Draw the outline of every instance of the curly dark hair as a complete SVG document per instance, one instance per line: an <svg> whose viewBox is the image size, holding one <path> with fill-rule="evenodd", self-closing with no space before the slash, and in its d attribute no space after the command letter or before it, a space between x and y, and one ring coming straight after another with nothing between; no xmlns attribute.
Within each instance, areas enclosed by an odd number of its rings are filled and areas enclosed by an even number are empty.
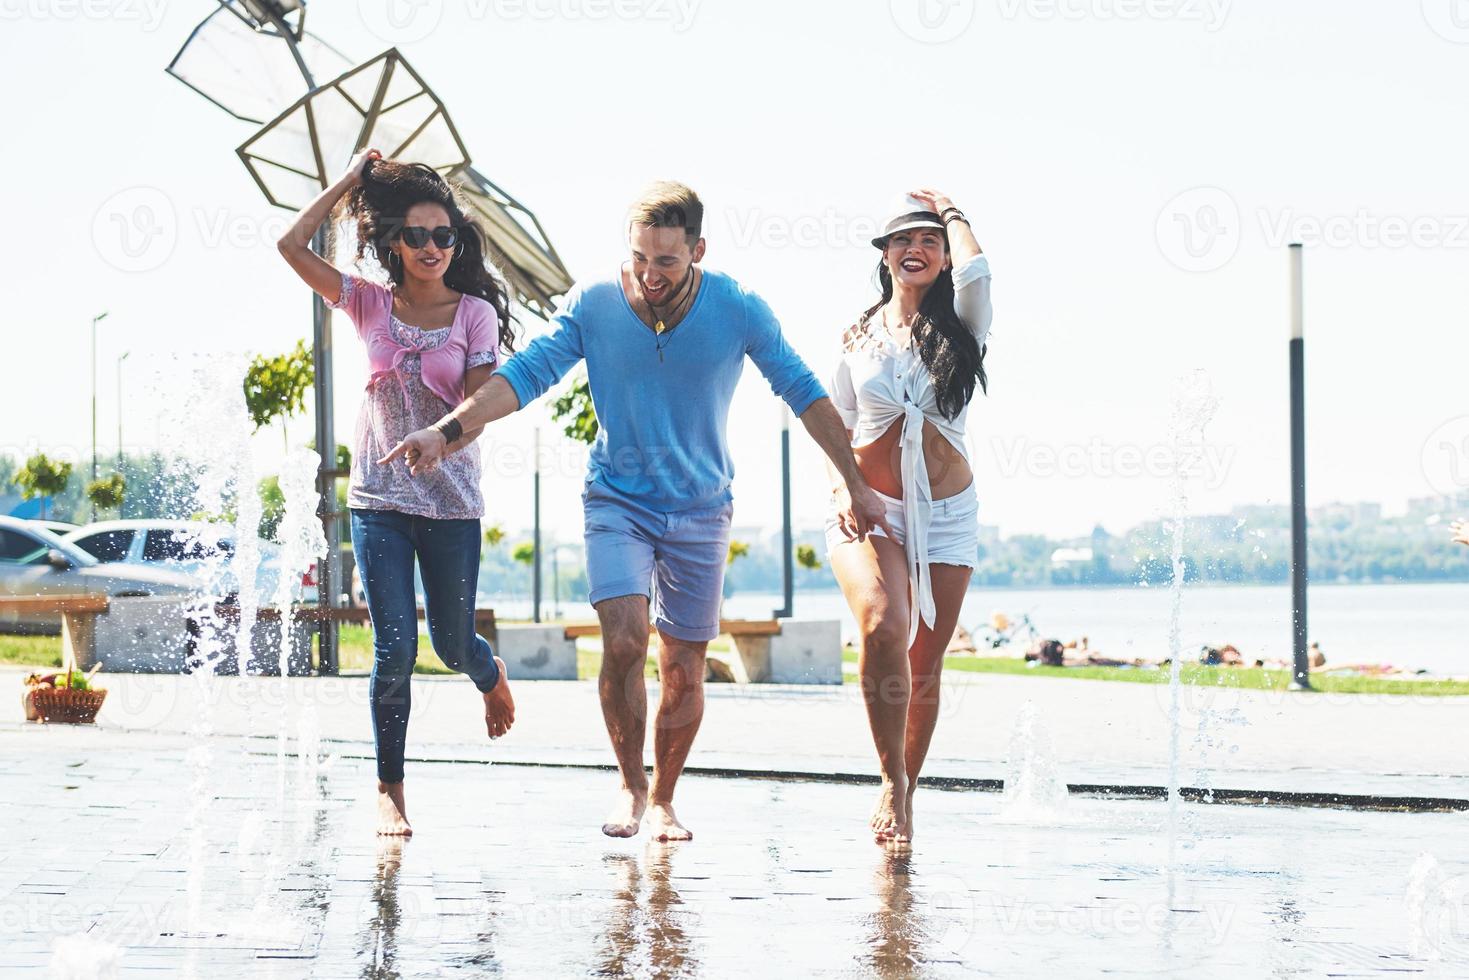
<svg viewBox="0 0 1469 980"><path fill-rule="evenodd" d="M944 269L926 291L920 303L918 316L912 328L913 342L928 372L935 391L939 411L948 419L954 419L972 399L976 386L987 393L987 376L983 365L987 348L980 345L970 328L960 319L954 308L954 288L951 269ZM893 280L885 260L880 258L876 272L876 282L882 297L863 314L859 322L866 325L893 296Z"/></svg>
<svg viewBox="0 0 1469 980"><path fill-rule="evenodd" d="M445 285L459 293L476 296L490 303L498 315L500 345L506 352L513 352L515 338L506 287L486 263L487 244L483 229L469 214L452 187L438 172L423 164L380 159L368 161L361 183L348 192L337 207L338 214L355 222L357 233L356 259L360 262L370 250L395 284L403 284L402 264L390 262L392 246L403 228L408 211L415 205L428 202L443 207L460 238L443 278Z"/></svg>

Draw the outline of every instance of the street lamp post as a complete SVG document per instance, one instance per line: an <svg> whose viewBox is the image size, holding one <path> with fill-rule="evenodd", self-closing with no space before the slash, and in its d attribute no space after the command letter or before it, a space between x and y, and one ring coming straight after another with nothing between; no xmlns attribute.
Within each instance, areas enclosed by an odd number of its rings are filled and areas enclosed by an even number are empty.
<svg viewBox="0 0 1469 980"><path fill-rule="evenodd" d="M782 403L781 451L782 461L782 496L783 604L782 608L773 611L773 619L788 618L793 616L794 569L791 488L790 423L790 410Z"/></svg>
<svg viewBox="0 0 1469 980"><path fill-rule="evenodd" d="M1289 355L1291 458L1292 585L1293 669L1292 687L1302 690L1310 690L1308 643L1307 596L1307 520L1305 494L1305 440L1303 310L1303 247L1299 243L1290 245L1290 279L1291 329Z"/></svg>
<svg viewBox="0 0 1469 980"><path fill-rule="evenodd" d="M124 404L123 391L123 364L130 355L130 351L124 351L118 358L116 363L117 383L117 404L118 408L117 419L118 436L117 441L117 465L120 472L122 466L124 453L123 432L123 408Z"/></svg>
<svg viewBox="0 0 1469 980"><path fill-rule="evenodd" d="M91 379L92 383L91 404L92 438L91 465L91 479L94 483L97 478L97 361L96 327L98 323L107 317L108 313L104 311L91 319ZM90 507L90 519L95 522L96 518L96 507L94 503Z"/></svg>

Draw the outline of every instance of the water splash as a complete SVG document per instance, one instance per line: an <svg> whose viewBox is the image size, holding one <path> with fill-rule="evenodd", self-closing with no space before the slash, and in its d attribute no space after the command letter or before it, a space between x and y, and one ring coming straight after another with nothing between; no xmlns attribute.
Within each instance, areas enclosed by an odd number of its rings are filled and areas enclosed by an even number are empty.
<svg viewBox="0 0 1469 980"><path fill-rule="evenodd" d="M1000 809L1002 818L1013 821L1036 822L1053 822L1064 816L1069 802L1068 787L1059 774L1049 736L1041 720L1039 711L1034 702L1026 701L1019 710L1010 740L1007 772Z"/></svg>
<svg viewBox="0 0 1469 980"><path fill-rule="evenodd" d="M118 947L99 938L83 933L56 938L52 945L52 954L48 966L48 976L57 980L109 980L119 975L120 951Z"/></svg>
<svg viewBox="0 0 1469 980"><path fill-rule="evenodd" d="M1181 712L1182 708L1181 673L1183 657L1182 628L1182 595L1185 576L1184 547L1189 509L1188 487L1190 479L1196 477L1205 458L1205 430L1217 410L1218 403L1206 371L1195 370L1181 377L1173 386L1169 426L1172 463L1169 481L1170 507L1166 526L1171 539L1171 598L1168 635L1170 655L1168 814L1168 864L1171 869L1175 863L1179 812Z"/></svg>

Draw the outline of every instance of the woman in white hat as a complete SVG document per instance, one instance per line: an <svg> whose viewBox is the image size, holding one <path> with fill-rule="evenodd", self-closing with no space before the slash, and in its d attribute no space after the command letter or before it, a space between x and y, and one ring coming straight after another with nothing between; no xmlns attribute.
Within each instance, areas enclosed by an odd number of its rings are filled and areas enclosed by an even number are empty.
<svg viewBox="0 0 1469 980"><path fill-rule="evenodd" d="M924 188L908 195L872 243L883 252L876 273L881 296L843 335L842 357L828 390L850 433L854 454L871 487L883 497L896 539L876 528L863 539L837 516L845 512L844 483L833 474L832 508L826 535L830 561L860 629L860 671L869 720L882 772L883 790L871 825L878 840L910 841L913 833L913 794L938 716L942 657L954 631L977 554L977 500L964 437L968 401L987 384L983 363L991 317L990 270L964 214L946 195Z"/></svg>

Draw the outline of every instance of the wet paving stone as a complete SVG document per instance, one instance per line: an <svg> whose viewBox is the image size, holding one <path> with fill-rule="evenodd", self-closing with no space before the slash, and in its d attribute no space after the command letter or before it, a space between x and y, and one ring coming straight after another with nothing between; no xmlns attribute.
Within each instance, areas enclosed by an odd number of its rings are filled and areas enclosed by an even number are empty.
<svg viewBox="0 0 1469 980"><path fill-rule="evenodd" d="M609 840L597 832L615 777L603 771L418 763L408 772L413 839L395 842L374 836L372 767L355 759L279 760L259 745L220 740L201 758L184 737L119 748L102 732L69 734L52 745L0 736L0 817L10 829L0 855L0 974L43 977L65 958L107 976L393 977L1060 976L1469 976L1469 815L1183 805L1171 846L1166 803L1076 798L1049 812L1014 813L996 793L919 791L917 842L904 851L875 845L865 831L871 787L687 777L679 788L679 811L698 837L685 845Z"/></svg>

